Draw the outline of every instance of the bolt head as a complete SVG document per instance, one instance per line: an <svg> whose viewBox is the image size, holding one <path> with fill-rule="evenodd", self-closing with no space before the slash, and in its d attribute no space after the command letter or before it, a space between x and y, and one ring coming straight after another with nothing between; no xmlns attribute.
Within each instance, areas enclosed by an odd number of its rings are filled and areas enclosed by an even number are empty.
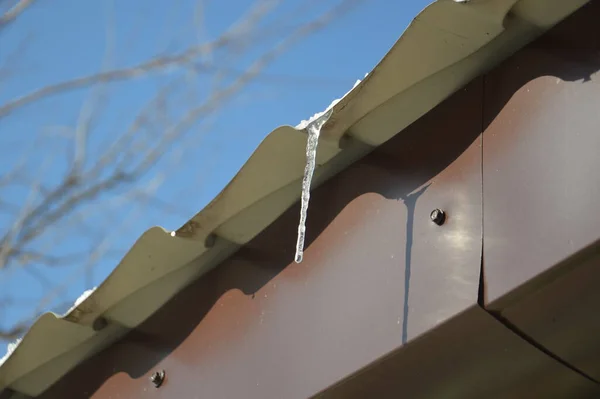
<svg viewBox="0 0 600 399"><path fill-rule="evenodd" d="M101 316L100 317L99 317L93 322L92 327L94 331L100 331L107 327L108 326L108 322L107 319Z"/></svg>
<svg viewBox="0 0 600 399"><path fill-rule="evenodd" d="M435 209L431 212L430 216L430 220L431 218L432 222L439 226L440 226L445 223L446 216L444 211L440 209Z"/></svg>
<svg viewBox="0 0 600 399"><path fill-rule="evenodd" d="M156 388L160 387L164 381L165 377L165 370L154 372L150 378L150 380Z"/></svg>

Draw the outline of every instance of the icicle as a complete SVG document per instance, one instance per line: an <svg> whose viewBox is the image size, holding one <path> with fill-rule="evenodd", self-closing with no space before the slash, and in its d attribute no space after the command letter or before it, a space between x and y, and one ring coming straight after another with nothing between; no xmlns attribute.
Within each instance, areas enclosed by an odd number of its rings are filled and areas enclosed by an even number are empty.
<svg viewBox="0 0 600 399"><path fill-rule="evenodd" d="M306 227L307 212L309 203L311 183L315 167L318 143L321 128L330 117L332 110L331 108L307 125L308 136L306 150L306 157L307 157L302 185L301 207L295 258L295 263L299 263L303 260L303 255Z"/></svg>

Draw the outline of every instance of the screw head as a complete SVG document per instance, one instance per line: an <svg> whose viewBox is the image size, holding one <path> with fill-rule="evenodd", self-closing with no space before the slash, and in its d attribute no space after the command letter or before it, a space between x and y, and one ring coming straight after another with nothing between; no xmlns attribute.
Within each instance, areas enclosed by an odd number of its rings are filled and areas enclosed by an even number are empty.
<svg viewBox="0 0 600 399"><path fill-rule="evenodd" d="M445 221L446 217L446 215L444 211L436 208L432 211L430 215L430 220L431 218L432 222L439 226L443 225Z"/></svg>
<svg viewBox="0 0 600 399"><path fill-rule="evenodd" d="M165 370L154 372L150 378L150 380L156 388L160 387L164 381L165 377Z"/></svg>
<svg viewBox="0 0 600 399"><path fill-rule="evenodd" d="M101 316L99 317L93 322L92 327L94 331L100 331L108 326L108 322L107 319Z"/></svg>

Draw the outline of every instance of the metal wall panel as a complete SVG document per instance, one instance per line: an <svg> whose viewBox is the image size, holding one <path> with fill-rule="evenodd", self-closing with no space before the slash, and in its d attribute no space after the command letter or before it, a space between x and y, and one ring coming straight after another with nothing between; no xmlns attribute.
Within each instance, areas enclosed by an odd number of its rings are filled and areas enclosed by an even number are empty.
<svg viewBox="0 0 600 399"><path fill-rule="evenodd" d="M596 211L600 202L600 39L600 2L594 1L488 74L485 80L485 109L487 128L484 134L484 253L487 305L514 328L574 368L600 381L600 270L600 213Z"/></svg>
<svg viewBox="0 0 600 399"><path fill-rule="evenodd" d="M440 327L433 330L413 343L397 350L344 381L317 395L321 399L403 398L428 399L530 399L534 398L555 399L592 399L600 397L600 387L594 383L542 353L512 332L477 305Z"/></svg>
<svg viewBox="0 0 600 399"><path fill-rule="evenodd" d="M496 301L525 282L557 264L600 238L600 212L594 212L600 202L600 133L600 77L597 73L600 63L599 2L592 2L539 40L519 52L485 77L485 121L487 127L484 134L484 205L486 300L492 309L499 309L503 304Z"/></svg>
<svg viewBox="0 0 600 399"><path fill-rule="evenodd" d="M578 254L559 266L565 272L560 276L555 276L544 284L536 284L539 288L519 301L503 309L500 314L512 327L561 360L572 368L596 381L600 381L600 317L598 316L600 308L600 252L600 246L597 245Z"/></svg>

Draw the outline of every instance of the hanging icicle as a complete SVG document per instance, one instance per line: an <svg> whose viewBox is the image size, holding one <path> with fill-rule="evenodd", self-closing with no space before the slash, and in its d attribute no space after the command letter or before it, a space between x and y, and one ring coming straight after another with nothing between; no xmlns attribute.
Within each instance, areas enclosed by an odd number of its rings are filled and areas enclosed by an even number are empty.
<svg viewBox="0 0 600 399"><path fill-rule="evenodd" d="M317 150L321 128L329 118L332 112L331 108L308 123L306 127L308 134L306 150L306 162L302 184L301 207L295 258L295 263L300 263L303 258L307 214L310 196L310 190L316 162Z"/></svg>

